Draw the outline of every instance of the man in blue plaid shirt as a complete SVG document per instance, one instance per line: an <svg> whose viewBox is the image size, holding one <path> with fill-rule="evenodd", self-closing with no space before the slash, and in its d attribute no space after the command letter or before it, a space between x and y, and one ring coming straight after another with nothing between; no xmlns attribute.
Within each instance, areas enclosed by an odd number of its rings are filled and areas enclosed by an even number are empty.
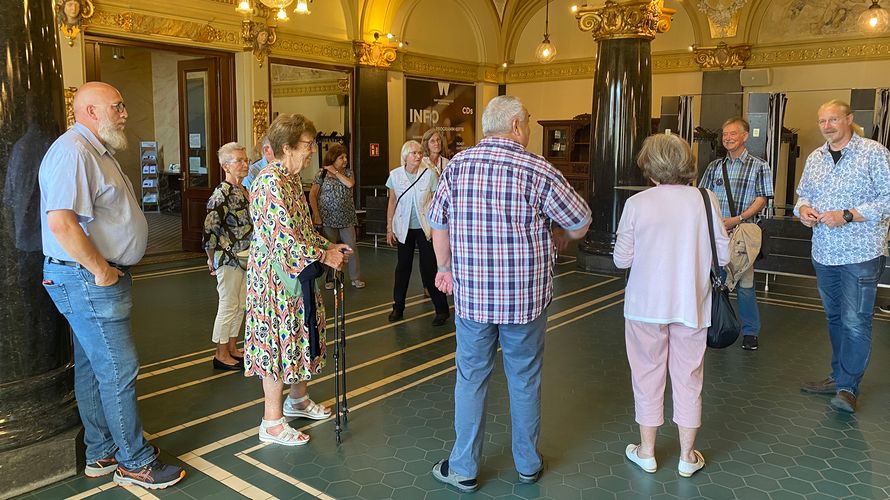
<svg viewBox="0 0 890 500"><path fill-rule="evenodd" d="M739 117L728 119L722 126L722 143L727 151L727 157L712 161L705 170L699 186L713 191L720 202L724 225L729 233L742 222L756 222L759 213L766 206L768 198L773 197L773 183L771 169L765 161L750 154L745 147L749 132L749 125L747 121ZM739 318L742 324L741 332L743 336L742 348L746 350L758 350L758 338L760 327L760 321L754 286L754 269L753 264L739 279L736 290ZM735 207L730 208L723 176L723 167L725 163L731 193Z"/></svg>
<svg viewBox="0 0 890 500"><path fill-rule="evenodd" d="M494 364L498 343L502 349L510 400L513 457L521 482L532 483L539 479L544 464L537 448L541 419L541 380L545 329L547 320L546 308L552 299L552 269L558 252L571 240L585 236L592 214L586 202L571 188L561 173L541 157L526 151L530 133L528 112L516 97L500 96L491 100L482 115L483 140L476 146L457 154L444 170L428 214L438 266L435 284L443 293L454 293L456 334L455 441L450 457L435 464L433 477L464 492L476 491L484 432L486 387Z"/></svg>

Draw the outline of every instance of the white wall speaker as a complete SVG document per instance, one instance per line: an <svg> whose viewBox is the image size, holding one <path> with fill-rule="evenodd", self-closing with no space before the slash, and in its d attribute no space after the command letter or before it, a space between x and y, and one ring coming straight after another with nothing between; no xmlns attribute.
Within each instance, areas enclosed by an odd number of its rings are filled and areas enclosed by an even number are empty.
<svg viewBox="0 0 890 500"><path fill-rule="evenodd" d="M742 69L740 72L740 82L743 87L748 87L767 86L771 84L772 73L770 68L762 68L758 69Z"/></svg>

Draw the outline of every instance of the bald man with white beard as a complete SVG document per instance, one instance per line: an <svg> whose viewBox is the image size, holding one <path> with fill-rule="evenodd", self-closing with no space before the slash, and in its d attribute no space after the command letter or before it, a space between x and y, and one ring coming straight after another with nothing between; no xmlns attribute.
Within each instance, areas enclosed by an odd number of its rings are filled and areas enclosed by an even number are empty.
<svg viewBox="0 0 890 500"><path fill-rule="evenodd" d="M132 279L128 269L142 258L147 244L147 222L140 208L133 186L114 157L115 152L128 146L124 130L128 114L120 93L111 85L91 81L80 88L74 98L75 125L55 141L44 156L39 172L43 252L45 256L43 285L59 310L70 324L73 335L75 366L75 394L81 419L85 429L86 461L85 476L98 477L114 472L114 481L119 484L133 484L152 489L165 488L180 481L186 475L182 468L165 464L157 458L159 451L145 440L137 403L135 387L139 364L130 326Z"/></svg>

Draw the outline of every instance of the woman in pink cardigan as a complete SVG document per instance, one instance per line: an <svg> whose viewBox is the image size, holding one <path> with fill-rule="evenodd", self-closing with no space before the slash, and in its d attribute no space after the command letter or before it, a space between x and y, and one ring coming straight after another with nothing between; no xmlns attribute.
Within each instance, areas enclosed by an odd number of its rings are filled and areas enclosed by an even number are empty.
<svg viewBox="0 0 890 500"><path fill-rule="evenodd" d="M703 199L698 189L689 185L695 176L694 159L689 145L677 135L658 135L649 136L644 142L637 161L638 166L656 186L633 196L626 202L618 228L613 260L618 268L631 268L625 292L625 338L634 394L636 421L640 426L641 443L627 445L626 457L649 474L656 472L655 445L657 429L663 424L663 406L666 376L670 372L673 391L673 419L679 428L681 451L678 469L681 476L689 477L704 466L704 457L693 445L701 421L701 393L703 382L703 361L710 318L711 290L709 278L712 255L708 231L714 230L719 264L724 265L729 262L728 237L721 221L719 205L714 194L709 192L714 224L709 229Z"/></svg>

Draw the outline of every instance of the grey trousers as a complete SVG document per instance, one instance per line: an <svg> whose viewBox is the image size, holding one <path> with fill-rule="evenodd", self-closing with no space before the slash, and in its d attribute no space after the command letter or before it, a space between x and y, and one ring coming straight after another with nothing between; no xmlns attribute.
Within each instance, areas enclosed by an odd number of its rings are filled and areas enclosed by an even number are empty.
<svg viewBox="0 0 890 500"><path fill-rule="evenodd" d="M341 228L335 228L324 226L323 231L324 237L333 243L344 243L353 249L354 253L349 257L348 266L349 275L351 281L360 280L360 268L358 252L356 244L355 226L349 226Z"/></svg>

